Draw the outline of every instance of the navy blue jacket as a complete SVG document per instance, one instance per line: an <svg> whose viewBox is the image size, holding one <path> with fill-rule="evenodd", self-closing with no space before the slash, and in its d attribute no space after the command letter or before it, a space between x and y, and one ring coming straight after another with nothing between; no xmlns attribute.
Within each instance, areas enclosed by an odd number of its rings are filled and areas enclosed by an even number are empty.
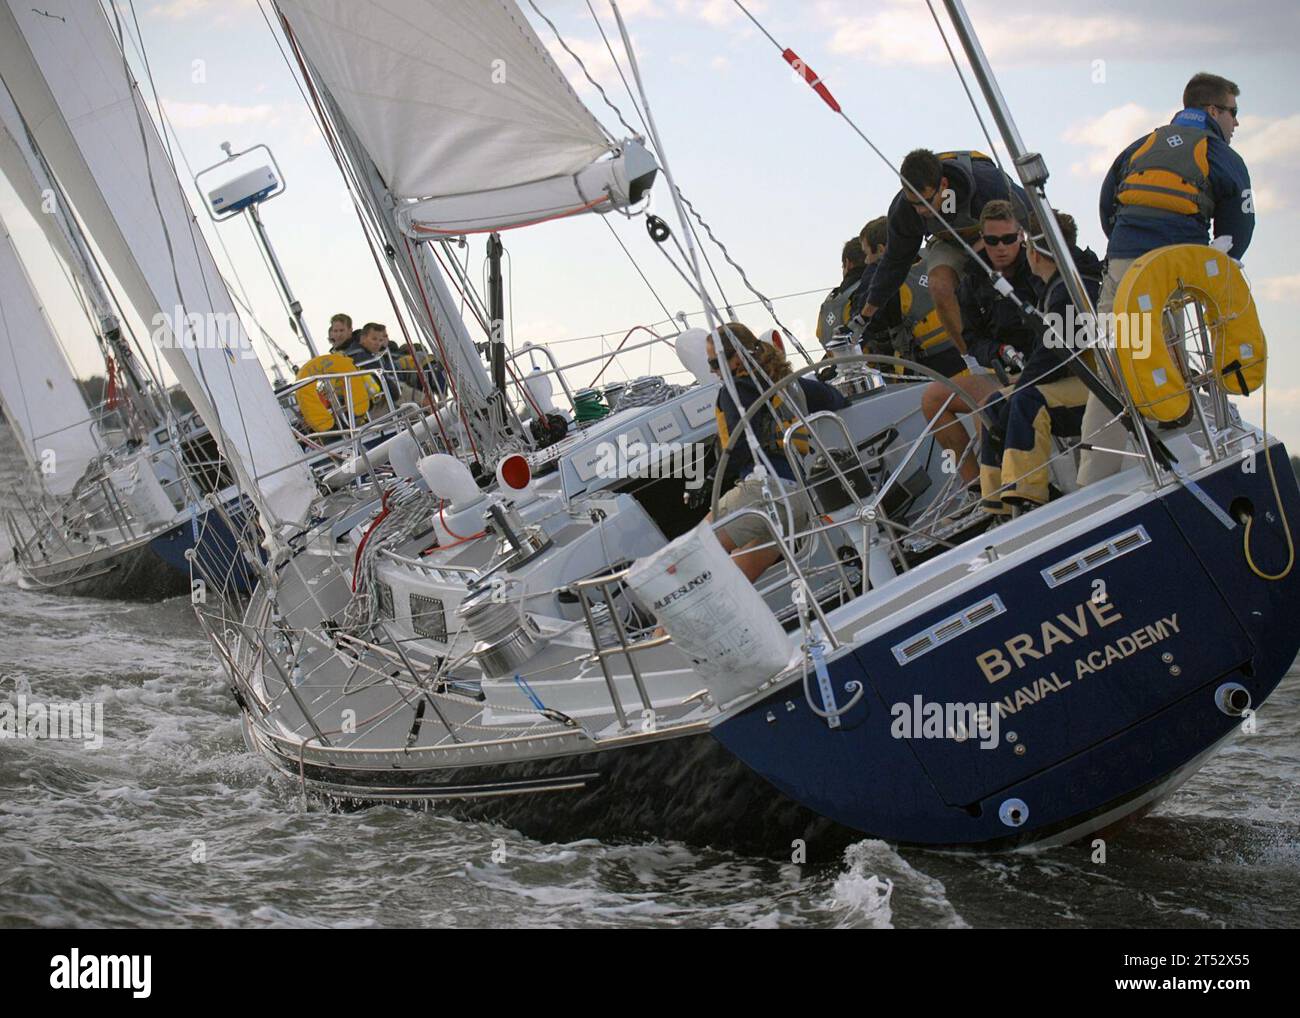
<svg viewBox="0 0 1300 1018"><path fill-rule="evenodd" d="M925 238L936 232L946 235L946 230L938 219L925 219L907 202L901 189L893 200L887 215L887 239L885 253L878 263L867 300L877 308L883 307L899 290L919 253ZM946 175L953 190L957 208L966 211L976 220L987 201L1009 198L1014 193L1013 204L1018 202L1023 209L1028 207L1025 192L991 161L974 160L972 166L974 177L974 195L963 173L949 170L954 164L944 161Z"/></svg>
<svg viewBox="0 0 1300 1018"><path fill-rule="evenodd" d="M983 367L990 368L1001 344L1009 344L1028 357L1039 339L1040 328L1027 319L1013 302L996 291L986 269L971 263L962 279L959 297L964 340L969 354ZM1028 267L1027 259L1023 247L1017 258L1003 274L1012 285L1017 296L1030 307L1036 306L1040 295L1041 283ZM980 252L984 266L991 267L985 252Z"/></svg>
<svg viewBox="0 0 1300 1018"><path fill-rule="evenodd" d="M847 406L847 400L834 388L814 378L802 377L798 381L807 400L807 414L828 410L837 411ZM725 424L725 429L719 433L724 445L739 423L741 414L724 385L718 392L718 411ZM747 440L742 438L733 449L728 462L727 476L746 477L753 468L753 458ZM735 381L737 393L746 410L759 398L761 391L750 376L737 376ZM776 473L789 482L795 480L794 474L784 453L770 449L765 449ZM771 417L771 410L764 408L755 415L751 423L757 423L759 417L765 414Z"/></svg>
<svg viewBox="0 0 1300 1018"><path fill-rule="evenodd" d="M1017 388L1062 380L1071 372L1064 362L1073 353L1073 349L1064 349L1046 342L1049 330L1035 317L1038 338L1026 360L1026 366L1017 384ZM1072 299L1059 271L1045 284L1039 300L1039 307L1045 315L1055 315L1067 329ZM1103 270L1102 263L1091 249L1080 250L1073 247L1072 255L1082 277L1085 289L1095 307L1098 298Z"/></svg>
<svg viewBox="0 0 1300 1018"><path fill-rule="evenodd" d="M1147 139L1145 134L1126 148L1115 160L1103 183L1100 198L1100 215L1103 228L1109 240L1107 258L1132 259L1163 246L1186 243L1208 244L1211 224L1198 215L1183 215L1172 212L1157 215L1133 213L1117 202L1116 193L1129 157ZM1241 260L1251 240L1255 224L1255 212L1246 210L1250 198L1250 179L1244 160L1230 147L1217 123L1202 109L1183 109L1170 122L1210 131L1207 153L1210 182L1215 204L1213 219L1213 236L1230 235L1233 239L1230 256Z"/></svg>

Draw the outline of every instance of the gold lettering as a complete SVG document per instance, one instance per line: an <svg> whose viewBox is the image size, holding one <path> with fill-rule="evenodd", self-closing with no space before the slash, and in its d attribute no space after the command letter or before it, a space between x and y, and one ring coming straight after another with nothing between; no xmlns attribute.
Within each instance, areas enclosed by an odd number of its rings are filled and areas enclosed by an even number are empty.
<svg viewBox="0 0 1300 1018"><path fill-rule="evenodd" d="M1005 678L1012 670L1010 665L1003 656L1000 650L995 648L978 655L976 659L979 666L988 682L993 683Z"/></svg>
<svg viewBox="0 0 1300 1018"><path fill-rule="evenodd" d="M1024 668L1024 657L1030 657L1041 660L1043 654L1033 649L1033 637L1029 634L1020 634L1007 641L1005 645L1017 668Z"/></svg>
<svg viewBox="0 0 1300 1018"><path fill-rule="evenodd" d="M1049 654L1055 644L1069 644L1073 641L1058 628L1050 622L1043 622L1041 628L1044 655Z"/></svg>
<svg viewBox="0 0 1300 1018"><path fill-rule="evenodd" d="M1085 604L1079 604L1075 610L1075 617L1072 619L1068 616L1064 614L1058 614L1057 618L1078 636L1081 637L1087 634L1088 628L1086 620L1084 616Z"/></svg>
<svg viewBox="0 0 1300 1018"><path fill-rule="evenodd" d="M1144 630L1135 631L1131 636L1139 649L1145 649L1151 646L1152 642L1149 635L1150 627Z"/></svg>
<svg viewBox="0 0 1300 1018"><path fill-rule="evenodd" d="M1120 620L1124 617L1115 609L1112 601L1108 599L1099 604L1091 599L1085 603L1100 627L1106 627Z"/></svg>
<svg viewBox="0 0 1300 1018"><path fill-rule="evenodd" d="M1162 623L1168 622L1174 633L1179 633L1180 631L1177 621L1177 614L1175 613L1167 619L1161 619Z"/></svg>
<svg viewBox="0 0 1300 1018"><path fill-rule="evenodd" d="M1113 662L1122 661L1123 657L1115 647L1114 645L1107 645L1104 649L1106 664L1108 665Z"/></svg>
<svg viewBox="0 0 1300 1018"><path fill-rule="evenodd" d="M1094 663L1093 658L1101 655L1101 651L1092 651L1087 657L1087 662L1091 670L1095 671L1103 669L1105 666L1105 662L1098 663Z"/></svg>

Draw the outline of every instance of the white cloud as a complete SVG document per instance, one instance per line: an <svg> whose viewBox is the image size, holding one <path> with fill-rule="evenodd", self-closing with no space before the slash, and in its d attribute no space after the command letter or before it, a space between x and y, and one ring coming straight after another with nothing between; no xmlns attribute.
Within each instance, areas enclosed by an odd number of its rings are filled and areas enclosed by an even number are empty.
<svg viewBox="0 0 1300 1018"><path fill-rule="evenodd" d="M169 122L177 129L206 128L216 126L237 126L252 123L259 123L271 120L276 113L270 104L259 104L250 106L222 103L217 104L184 102L164 99L163 103Z"/></svg>
<svg viewBox="0 0 1300 1018"><path fill-rule="evenodd" d="M732 0L675 0L675 8L678 13L698 19L716 27L728 26L739 18L745 17ZM758 14L763 12L765 5L752 0L745 5L751 12Z"/></svg>
<svg viewBox="0 0 1300 1018"><path fill-rule="evenodd" d="M1295 301L1300 302L1300 273L1288 275L1268 277L1252 282L1251 289L1256 296L1264 299L1282 301Z"/></svg>
<svg viewBox="0 0 1300 1018"><path fill-rule="evenodd" d="M1045 13L1036 6L1021 13L1007 9L1015 4L1001 3L995 17L973 17L982 47L994 63L1048 59L1055 61L1071 55L1101 56L1103 48L1122 41L1143 30L1138 20L1120 15L1082 15ZM876 63L931 65L949 63L949 57L927 7L912 0L890 0L865 14L857 13L861 5L830 1L817 6L820 21L832 30L829 47L835 53L865 56ZM956 42L951 25L941 15L944 31L955 48Z"/></svg>
<svg viewBox="0 0 1300 1018"><path fill-rule="evenodd" d="M1296 19L1295 10L1249 12L1225 23L1221 11L1204 2L1200 18L1191 8L1199 5L1195 0L1134 4L1127 0L1092 0L1084 14L1048 11L1036 0L970 0L967 6L982 47L994 66L1028 62L1053 64L1070 59L1084 60L1151 59L1153 38L1164 52L1205 47L1205 18L1216 23L1214 43L1221 53L1257 51L1282 45L1277 35L1287 32ZM831 32L827 47L834 53L862 56L878 64L933 66L950 62L929 9L917 0L882 0L869 6L856 0L821 0L814 9L815 21ZM953 47L957 43L950 23L941 11L939 19Z"/></svg>
<svg viewBox="0 0 1300 1018"><path fill-rule="evenodd" d="M716 55L710 61L710 66L715 72L723 73L729 70L731 66L731 62L729 58L723 55Z"/></svg>
<svg viewBox="0 0 1300 1018"><path fill-rule="evenodd" d="M1277 118L1263 117L1249 117L1234 136L1233 145L1247 162L1248 167L1252 172L1259 168L1290 168L1295 158L1300 155L1300 113Z"/></svg>
<svg viewBox="0 0 1300 1018"><path fill-rule="evenodd" d="M1099 180L1108 171L1116 156L1128 145L1158 124L1168 120L1169 116L1131 102L1107 111L1099 116L1068 126L1062 135L1063 141L1086 148L1083 160L1072 164L1069 171L1074 174Z"/></svg>

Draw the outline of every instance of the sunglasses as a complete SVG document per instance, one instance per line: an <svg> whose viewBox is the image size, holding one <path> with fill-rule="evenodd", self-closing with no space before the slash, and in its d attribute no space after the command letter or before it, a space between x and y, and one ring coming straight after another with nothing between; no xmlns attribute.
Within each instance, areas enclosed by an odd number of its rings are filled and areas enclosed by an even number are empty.
<svg viewBox="0 0 1300 1018"><path fill-rule="evenodd" d="M1238 106L1233 106L1229 107L1225 106L1220 106L1217 104L1211 104L1213 107L1229 114L1235 119L1238 117Z"/></svg>
<svg viewBox="0 0 1300 1018"><path fill-rule="evenodd" d="M985 245L992 247L1003 245L1009 246L1014 244L1020 240L1020 234L1018 231L1012 233L997 235L982 234L982 239Z"/></svg>

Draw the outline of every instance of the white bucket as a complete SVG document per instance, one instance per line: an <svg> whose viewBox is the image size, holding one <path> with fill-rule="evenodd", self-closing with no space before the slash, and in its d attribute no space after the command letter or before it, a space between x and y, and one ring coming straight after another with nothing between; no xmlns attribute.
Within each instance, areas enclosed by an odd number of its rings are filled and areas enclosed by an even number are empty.
<svg viewBox="0 0 1300 1018"><path fill-rule="evenodd" d="M651 610L695 668L716 704L722 705L752 691L785 668L793 655L791 642L765 601L720 545L709 524L704 523L657 552L635 562L628 572L627 586L644 606Z"/></svg>

